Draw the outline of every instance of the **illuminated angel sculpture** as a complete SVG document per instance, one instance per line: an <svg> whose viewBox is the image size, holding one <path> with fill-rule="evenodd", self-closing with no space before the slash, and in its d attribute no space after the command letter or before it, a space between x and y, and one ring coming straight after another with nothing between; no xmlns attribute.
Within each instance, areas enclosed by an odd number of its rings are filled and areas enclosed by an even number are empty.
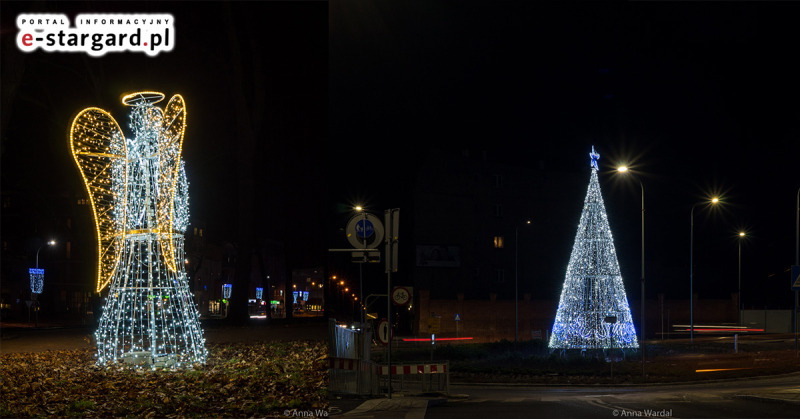
<svg viewBox="0 0 800 419"><path fill-rule="evenodd" d="M184 267L184 233L188 224L188 189L183 162L180 157L186 121L186 107L181 95L174 95L163 109L153 105L166 97L160 92L139 92L122 97L123 104L132 107L130 127L133 133L133 139L126 139L114 118L107 112L98 108L88 108L79 113L73 122L70 133L71 152L79 168L89 194L95 221L98 246L97 292L109 287L98 329L95 334L98 347L98 365L123 358L138 365L171 366L205 361L207 352L197 310L190 292Z"/></svg>

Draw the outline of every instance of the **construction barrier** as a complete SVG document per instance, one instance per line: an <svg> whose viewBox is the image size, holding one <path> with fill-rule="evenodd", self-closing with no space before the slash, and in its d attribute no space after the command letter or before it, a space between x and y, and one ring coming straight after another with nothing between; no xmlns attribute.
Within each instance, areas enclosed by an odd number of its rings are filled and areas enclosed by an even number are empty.
<svg viewBox="0 0 800 419"><path fill-rule="evenodd" d="M392 391L400 391L442 392L449 393L449 361L432 361L430 362L406 363L395 364L391 365ZM389 370L389 366L380 366L380 374L382 382L381 389L385 391L388 387Z"/></svg>
<svg viewBox="0 0 800 419"><path fill-rule="evenodd" d="M379 393L379 366L373 362L346 358L337 358L331 357L329 360L329 391L334 392L375 395Z"/></svg>

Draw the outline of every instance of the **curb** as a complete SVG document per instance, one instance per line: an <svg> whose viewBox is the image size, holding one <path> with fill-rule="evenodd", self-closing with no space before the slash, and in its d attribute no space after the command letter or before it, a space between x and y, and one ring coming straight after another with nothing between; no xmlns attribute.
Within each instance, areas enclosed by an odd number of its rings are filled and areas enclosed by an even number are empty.
<svg viewBox="0 0 800 419"><path fill-rule="evenodd" d="M800 401L775 398L758 396L752 395L738 395L732 397L734 398L752 400L761 402L776 403L794 405L800 405Z"/></svg>
<svg viewBox="0 0 800 419"><path fill-rule="evenodd" d="M564 384L556 383L552 384L532 383L468 383L450 382L450 386L479 386L512 387L587 387L591 388L614 387L626 388L627 387L649 387L666 386L689 385L696 385L731 382L780 378L800 376L800 372L794 372L785 374L762 376L733 378L727 379L717 379L698 381L670 382L648 383L612 384Z"/></svg>

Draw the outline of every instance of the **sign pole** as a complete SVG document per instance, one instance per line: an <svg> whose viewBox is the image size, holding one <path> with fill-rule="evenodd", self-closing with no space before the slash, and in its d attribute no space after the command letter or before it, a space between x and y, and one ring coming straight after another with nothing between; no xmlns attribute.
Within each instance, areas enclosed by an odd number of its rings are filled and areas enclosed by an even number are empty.
<svg viewBox="0 0 800 419"><path fill-rule="evenodd" d="M389 296L387 303L387 316L389 331L389 336L387 349L388 381L388 396L391 401L392 395L392 382L391 359L391 351L392 341L391 337L392 319L391 314L392 304L391 297L392 293L391 278L391 269L386 269L387 273L387 293ZM393 233L385 234L386 245L386 259L389 260L392 256L390 251L392 243L391 236ZM385 210L385 222L387 230L391 228L391 210ZM387 265L391 266L391 262Z"/></svg>

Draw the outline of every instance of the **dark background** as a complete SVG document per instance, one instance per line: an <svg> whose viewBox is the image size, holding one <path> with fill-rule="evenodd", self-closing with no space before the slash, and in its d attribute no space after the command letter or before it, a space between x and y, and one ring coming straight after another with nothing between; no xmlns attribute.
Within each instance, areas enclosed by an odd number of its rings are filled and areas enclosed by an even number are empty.
<svg viewBox="0 0 800 419"><path fill-rule="evenodd" d="M2 189L38 202L35 217L57 212L55 194L87 195L69 149L69 128L75 115L85 107L99 107L111 113L128 136L129 109L119 102L124 94L145 90L162 91L168 98L181 93L187 105L187 125L182 155L186 162L192 227L205 227L207 241L230 241L242 248L244 235L257 246L266 238L284 243L288 269L324 265L326 257L322 218L325 196L322 182L327 154L327 5L323 2L284 3L158 2L120 3L2 2ZM84 53L44 52L21 53L16 46L16 16L21 13L64 13L73 21L78 13L168 13L174 15L175 49L153 57L133 52L107 53L98 59ZM55 232L37 232L42 238L17 237L28 242L28 258L36 251L37 241ZM93 230L85 224L86 233L93 237Z"/></svg>
<svg viewBox="0 0 800 419"><path fill-rule="evenodd" d="M793 301L787 268L794 263L796 198L799 186L800 112L796 99L800 93L795 52L799 31L793 19L799 10L796 4L710 3L492 3L412 3L350 2L330 5L330 161L331 171L330 242L345 247L342 230L357 202L381 213L387 208L411 209L414 173L428 150L437 149L461 155L462 150L485 151L493 162L537 169L541 159L548 169L584 175L585 185L572 191L575 204L562 215L577 222L589 179L589 153L593 144L601 156L601 186L629 299L640 294L640 195L638 184L613 172L617 164L629 164L644 182L646 206L647 299L663 291L668 298L689 298L690 209L694 203L718 195L725 203L712 209L699 204L695 210L694 289L701 297L729 299L737 286L738 230L748 231L742 247L742 286L745 308L788 308ZM561 274L519 287L540 299L558 299L565 278ZM531 240L564 249L554 265L566 267L576 230ZM386 282L382 267L369 267L364 294L385 292ZM358 267L338 259L331 264L349 277L358 279ZM411 261L406 261L394 280L410 285ZM410 210L401 219L409 226Z"/></svg>

